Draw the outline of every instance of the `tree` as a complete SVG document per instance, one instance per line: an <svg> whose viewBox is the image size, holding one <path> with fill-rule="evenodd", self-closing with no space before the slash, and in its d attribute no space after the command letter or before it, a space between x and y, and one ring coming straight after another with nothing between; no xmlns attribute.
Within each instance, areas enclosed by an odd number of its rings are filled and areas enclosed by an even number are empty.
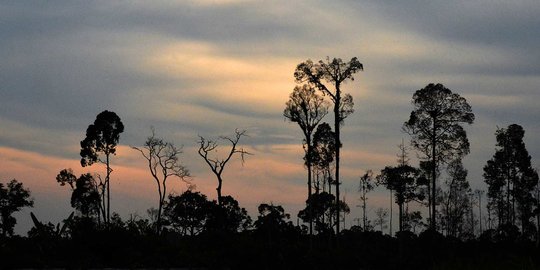
<svg viewBox="0 0 540 270"><path fill-rule="evenodd" d="M217 204L213 201L211 209L209 218L205 226L207 230L212 231L218 231L223 232L236 233L240 231L244 231L251 227L252 222L251 218L248 214L246 209L240 207L238 201L233 198L233 197L229 195L227 196L223 196L221 204Z"/></svg>
<svg viewBox="0 0 540 270"><path fill-rule="evenodd" d="M86 138L80 142L81 148L80 154L82 167L90 166L98 161L106 165L106 176L105 180L106 192L106 222L110 223L110 175L112 171L110 164L110 156L116 154L116 147L119 141L119 136L124 130L124 126L117 114L106 110L97 115L96 119L93 124L89 125L86 131ZM100 159L100 154L105 155L105 160Z"/></svg>
<svg viewBox="0 0 540 270"><path fill-rule="evenodd" d="M177 147L171 142L167 142L160 138L156 137L154 129L152 129L152 134L147 139L143 147L131 147L140 152L146 161L151 174L157 185L159 198L156 225L156 230L157 234L160 234L161 228L162 211L167 194L167 181L169 177L177 177L184 181L191 175L185 166L182 165L179 159L180 154L182 154L182 147Z"/></svg>
<svg viewBox="0 0 540 270"><path fill-rule="evenodd" d="M447 169L449 177L445 182L448 188L442 195L442 223L447 235L455 237L463 237L465 234L470 235L470 231L467 230L465 222L469 213L473 210L470 209L471 201L469 196L472 192L467 177L468 172L463 166L462 162L458 159L453 161L449 164Z"/></svg>
<svg viewBox="0 0 540 270"><path fill-rule="evenodd" d="M421 201L424 199L424 194L422 191L421 187L427 184L427 180L422 177L419 170L409 165L400 165L396 167L386 166L377 177L378 184L383 185L388 189L394 191L395 197L395 202L398 206L399 218L399 231L403 231L405 223L404 218L407 213L404 208L404 205L409 202L414 200Z"/></svg>
<svg viewBox="0 0 540 270"><path fill-rule="evenodd" d="M289 99L286 103L286 107L284 111L285 118L292 122L297 123L300 127L304 136L303 142L304 142L305 157L304 158L308 173L308 199L312 193L312 175L313 153L313 133L320 122L328 112L328 106L322 97L317 94L314 88L307 85L302 86L296 86L290 95ZM309 223L310 234L312 234L313 222Z"/></svg>
<svg viewBox="0 0 540 270"><path fill-rule="evenodd" d="M238 143L242 137L246 136L246 130L240 131L236 128L234 137L220 136L219 138L230 142L231 148L228 154L225 158L214 157L210 157L209 154L211 152L217 152L218 144L216 141L206 139L199 135L199 146L198 153L205 161L215 175L218 181L218 184L216 189L217 193L218 204L222 206L222 194L221 190L223 181L222 174L225 167L232 157L236 154L240 154L243 165L245 155L250 155L252 154L242 148L238 148Z"/></svg>
<svg viewBox="0 0 540 270"><path fill-rule="evenodd" d="M0 182L0 216L1 222L0 227L2 231L2 236L4 237L13 235L14 230L14 226L17 224L16 219L12 215L16 212L20 211L23 207L33 207L34 201L30 197L30 190L24 188L22 183L14 179L5 185Z"/></svg>
<svg viewBox="0 0 540 270"><path fill-rule="evenodd" d="M469 153L469 143L466 132L462 125L463 123L472 124L475 117L466 99L448 89L441 84L429 84L422 89L416 91L413 96L412 103L415 109L411 112L409 120L404 123L403 130L411 136L411 145L421 153L424 160L430 162L429 165L431 173L431 209L430 229L437 230L435 221L436 213L436 179L440 164L444 164L452 160L460 158Z"/></svg>
<svg viewBox="0 0 540 270"><path fill-rule="evenodd" d="M374 224L375 226L379 226L381 232L383 232L383 229L387 227L386 225L388 216L388 210L383 208L379 208L375 211L376 217Z"/></svg>
<svg viewBox="0 0 540 270"><path fill-rule="evenodd" d="M315 190L317 194L320 191L319 174L322 173L322 190L325 191L326 189L326 184L328 184L328 193L332 194L331 193L332 178L331 173L331 165L334 160L336 149L335 135L328 123L324 122L319 124L313 136L313 151L311 152L312 156L311 159L317 172L317 180L315 183Z"/></svg>
<svg viewBox="0 0 540 270"><path fill-rule="evenodd" d="M275 235L279 235L286 232L294 227L291 221L289 221L290 217L290 214L286 213L283 207L279 205L276 205L263 203L258 206L258 212L259 214L256 221L254 223L255 228L257 233L266 234L270 243Z"/></svg>
<svg viewBox="0 0 540 270"><path fill-rule="evenodd" d="M188 190L178 196L169 195L167 204L164 209L164 214L171 226L184 235L198 235L204 228L211 212L212 202L208 201L206 196L198 192L193 192L192 190Z"/></svg>
<svg viewBox="0 0 540 270"><path fill-rule="evenodd" d="M97 217L98 223L102 214L105 219L102 203L102 196L100 193L99 185L93 176L90 173L82 174L78 179L73 173L72 169L63 169L56 177L57 182L62 186L68 184L71 188L72 194L70 202L72 207L76 209L81 215L87 218Z"/></svg>
<svg viewBox="0 0 540 270"><path fill-rule="evenodd" d="M362 204L361 205L363 212L363 230L366 231L367 219L366 210L367 212L367 193L368 193L374 189L374 183L373 174L371 170L367 170L365 174L360 177L359 187L358 191L360 192L360 198L359 198Z"/></svg>
<svg viewBox="0 0 540 270"><path fill-rule="evenodd" d="M332 216L334 216L337 210L338 205L336 205L335 196L327 192L314 193L306 202L306 208L299 211L298 216L304 222L315 222L315 229L319 234L324 233L331 232L336 222L332 222ZM350 211L349 207L344 201L340 201L339 207L341 212L345 213L349 213Z"/></svg>
<svg viewBox="0 0 540 270"><path fill-rule="evenodd" d="M489 203L495 207L498 220L500 226L516 225L516 219L519 219L523 235L530 235L532 230L531 218L533 217L533 208L536 203L534 196L534 189L538 182L538 173L531 165L531 157L526 149L523 139L525 132L521 126L516 124L511 124L506 129L502 128L496 131L497 148L493 158L489 160L484 168L484 177L485 181L488 186L488 194Z"/></svg>
<svg viewBox="0 0 540 270"><path fill-rule="evenodd" d="M336 202L338 203L340 199L340 189L339 191L340 180L339 176L340 170L340 147L342 146L340 138L340 127L344 122L345 118L354 112L353 105L354 105L352 95L342 93L341 88L342 84L349 80L354 81L353 75L359 71L363 70L363 65L354 57L348 62L344 62L339 58L333 58L331 62L328 57L325 62L321 60L316 63L309 59L301 63L297 66L294 74L296 81L300 83L305 82L321 91L324 95L328 95L333 103L335 140L337 145L335 158L336 162L335 174L336 194ZM339 208L336 214L336 220L340 220ZM339 221L335 232L339 234L340 228Z"/></svg>

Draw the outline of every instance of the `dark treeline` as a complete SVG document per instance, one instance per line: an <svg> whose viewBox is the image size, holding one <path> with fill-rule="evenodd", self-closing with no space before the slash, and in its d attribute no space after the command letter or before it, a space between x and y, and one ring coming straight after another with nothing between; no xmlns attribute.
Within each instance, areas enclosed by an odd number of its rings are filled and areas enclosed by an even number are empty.
<svg viewBox="0 0 540 270"><path fill-rule="evenodd" d="M409 148L403 141L399 146L397 163L388 165L378 172L367 170L359 179L359 191L362 214L356 225L346 229L345 217L351 211L340 192L340 150L343 146L340 136L346 118L354 112L352 95L342 92L341 86L364 68L356 58L344 63L340 58L315 62L308 60L298 65L294 74L298 84L285 104L284 117L299 126L303 135L304 163L307 173L306 206L293 218L281 205L259 204L257 216L253 217L230 195L222 194L222 186L227 182L222 175L229 161L238 157L243 162L251 153L241 147L241 139L248 135L245 130L235 130L234 136L223 136L213 139L199 136L198 154L217 178L216 201L195 190L189 170L181 163L182 147L157 136L154 128L142 146L132 146L146 162L149 174L156 183L157 207L148 209L146 217L132 215L126 220L110 210L110 184L116 150L124 125L116 113L108 111L101 112L89 127L80 145L81 167L100 163L106 165L104 175L86 173L76 177L70 168L60 170L56 178L59 185L69 190L74 211L60 223L53 224L31 214L34 225L26 236L14 235L15 218L13 214L23 208L34 206L29 191L17 179L0 186L0 203L1 227L0 258L2 268L45 267L87 268L100 267L180 267L272 269L276 268L325 269L333 268L382 269L540 269L539 245L540 241L539 180L524 143L524 129L516 124L496 130L496 151L483 169L487 192L472 189L467 179L467 171L462 162L470 147L463 124L473 124L475 117L465 98L440 84L430 84L414 93L412 100L413 110L401 129L411 137ZM376 209L374 219L369 219L367 213L369 193L376 187L383 187L389 191L389 208ZM175 179L187 182L189 189L181 194L169 194L166 183ZM395 203L398 215L398 231L393 233L392 216ZM417 154L419 162L416 167L409 158L411 150ZM323 119L333 111L333 127Z"/></svg>

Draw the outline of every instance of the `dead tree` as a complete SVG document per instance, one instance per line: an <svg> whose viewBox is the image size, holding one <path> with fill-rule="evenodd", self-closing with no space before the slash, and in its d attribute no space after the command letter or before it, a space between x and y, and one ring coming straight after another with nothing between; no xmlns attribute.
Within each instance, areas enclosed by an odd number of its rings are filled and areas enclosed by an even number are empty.
<svg viewBox="0 0 540 270"><path fill-rule="evenodd" d="M219 139L229 141L231 145L231 148L228 154L225 158L214 157L210 157L209 153L214 151L216 152L219 145L217 141L207 139L199 135L199 147L198 151L199 155L203 158L217 178L218 184L217 189L218 204L222 206L222 195L221 190L223 181L222 174L227 164L235 154L240 154L243 165L244 163L244 155L252 155L242 148L238 148L238 143L242 137L246 136L246 130L240 131L236 128L234 137L220 136Z"/></svg>
<svg viewBox="0 0 540 270"><path fill-rule="evenodd" d="M139 151L146 160L151 174L157 184L159 197L159 204L156 223L156 231L159 235L161 228L161 217L162 211L167 194L167 188L166 184L169 177L177 177L184 181L190 176L188 169L182 165L179 159L180 154L183 153L182 147L176 147L173 143L164 141L163 139L156 137L154 129L152 129L152 133L150 137L148 137L145 143L141 148L132 146L133 149Z"/></svg>

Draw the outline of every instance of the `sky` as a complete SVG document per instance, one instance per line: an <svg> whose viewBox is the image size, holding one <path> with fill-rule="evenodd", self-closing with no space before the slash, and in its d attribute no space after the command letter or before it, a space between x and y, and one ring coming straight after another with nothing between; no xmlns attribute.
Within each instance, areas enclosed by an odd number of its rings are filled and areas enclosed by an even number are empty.
<svg viewBox="0 0 540 270"><path fill-rule="evenodd" d="M413 93L430 83L440 83L466 98L476 116L474 124L466 127L472 151L464 160L472 188L484 188L482 168L495 151L495 129L515 123L524 126L526 145L535 168L539 165L540 144L536 139L539 133L540 37L540 4L536 1L434 1L422 0L400 1L306 1L195 0L191 1L0 1L0 174L0 181L18 180L31 190L36 205L17 214L16 232L24 235L31 227L30 210L42 220L57 223L72 212L69 202L70 191L56 183L55 177L63 168L72 168L75 173L105 173L103 166L80 167L80 141L84 139L86 129L103 109L116 112L125 124L116 156L112 158L111 209L126 217L133 213L146 218L146 209L157 206L157 190L140 154L129 146L141 146L154 127L158 136L183 146L182 162L192 172L191 182L211 199L215 199L216 179L197 153L198 136L215 139L221 135L233 136L236 127L250 134L240 142L251 153L244 165L236 159L225 169L223 193L235 197L254 217L259 203L281 204L294 218L306 199L306 172L303 166L302 134L297 124L286 122L282 111L295 84L293 75L296 65L308 59L317 60L337 57L347 61L356 56L365 67L343 89L354 97L355 110L342 127L342 189L352 210L346 221L348 228L359 215L357 187L359 176L368 169L378 172L387 165L396 164L397 144L410 138L400 130L412 110L411 100ZM378 207L389 208L388 193L380 187L369 195L368 207L371 216ZM177 195L187 189L186 183L171 180L171 191ZM225 142L216 154L223 155L229 150ZM412 162L417 163L415 151L411 151ZM324 121L333 122L330 114Z"/></svg>

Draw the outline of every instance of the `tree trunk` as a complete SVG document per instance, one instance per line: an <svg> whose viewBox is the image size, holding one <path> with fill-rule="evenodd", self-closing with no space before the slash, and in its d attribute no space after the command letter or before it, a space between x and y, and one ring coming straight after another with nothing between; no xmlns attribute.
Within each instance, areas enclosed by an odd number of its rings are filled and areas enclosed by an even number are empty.
<svg viewBox="0 0 540 270"><path fill-rule="evenodd" d="M311 198L312 194L312 173L311 154L312 150L311 139L311 134L306 134L307 152L307 156L306 161L308 173L308 200ZM310 217L309 226L309 234L313 236L313 206L309 207L310 214L309 212Z"/></svg>
<svg viewBox="0 0 540 270"><path fill-rule="evenodd" d="M393 221L392 213L393 205L392 198L393 200L392 195L392 191L390 188L390 212L389 225L390 223L389 230L389 235L392 236L393 236L392 231L393 233L392 228L393 230L392 225L392 219Z"/></svg>
<svg viewBox="0 0 540 270"><path fill-rule="evenodd" d="M402 203L398 205L399 213L399 231L402 232L403 230L403 203Z"/></svg>
<svg viewBox="0 0 540 270"><path fill-rule="evenodd" d="M335 123L335 130L336 152L336 159L335 157L336 162L335 175L336 175L335 179L336 183L335 182L336 188L336 203L337 207L336 214L336 219L337 223L336 230L336 236L340 231L340 211L339 207L340 195L340 188L339 190L340 182L339 172L340 164L340 150L341 146L340 135L340 113L339 109L340 107L341 97L339 86L336 82L336 98L334 106Z"/></svg>
<svg viewBox="0 0 540 270"><path fill-rule="evenodd" d="M218 205L221 206L222 206L222 195L221 191L222 187L222 179L220 175L218 175L218 185L216 189L217 191L217 195Z"/></svg>
<svg viewBox="0 0 540 270"><path fill-rule="evenodd" d="M436 127L435 118L433 121L432 148L432 199L432 203L430 224L430 228L435 231L436 231L436 181L436 148Z"/></svg>
<svg viewBox="0 0 540 270"><path fill-rule="evenodd" d="M110 172L111 172L109 160L109 155L107 152L106 157L106 161L107 173L106 177L107 193L107 223L110 223Z"/></svg>

